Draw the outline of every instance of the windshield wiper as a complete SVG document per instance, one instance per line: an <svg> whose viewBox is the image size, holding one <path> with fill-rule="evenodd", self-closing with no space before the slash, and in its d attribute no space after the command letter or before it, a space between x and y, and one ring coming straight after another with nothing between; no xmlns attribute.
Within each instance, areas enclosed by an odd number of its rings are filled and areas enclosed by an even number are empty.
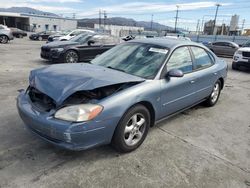
<svg viewBox="0 0 250 188"><path fill-rule="evenodd" d="M116 68L110 66L106 67L108 68L119 71L124 72L126 72L124 70Z"/></svg>

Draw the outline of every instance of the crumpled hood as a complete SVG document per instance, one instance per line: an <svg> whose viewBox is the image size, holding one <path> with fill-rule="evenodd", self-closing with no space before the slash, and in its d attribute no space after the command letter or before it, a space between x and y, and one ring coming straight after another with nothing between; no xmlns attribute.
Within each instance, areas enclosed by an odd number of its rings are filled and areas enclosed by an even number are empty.
<svg viewBox="0 0 250 188"><path fill-rule="evenodd" d="M133 82L141 82L145 80L145 79L125 73L107 68L90 64L84 63L82 64L61 64L53 65L31 71L29 79L30 85L32 87L34 87L43 93L55 100L58 105L62 104L64 100L77 91L90 90L110 85Z"/></svg>

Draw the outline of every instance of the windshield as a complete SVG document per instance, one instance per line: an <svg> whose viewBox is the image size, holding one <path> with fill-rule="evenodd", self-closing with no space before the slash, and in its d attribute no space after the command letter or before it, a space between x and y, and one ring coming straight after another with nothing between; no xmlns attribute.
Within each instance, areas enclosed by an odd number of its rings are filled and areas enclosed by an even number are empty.
<svg viewBox="0 0 250 188"><path fill-rule="evenodd" d="M87 42L89 38L93 37L92 36L88 34L81 34L77 36L76 36L71 39L70 40L70 41L77 42L82 44Z"/></svg>
<svg viewBox="0 0 250 188"><path fill-rule="evenodd" d="M250 47L250 40L248 40L245 44L241 45L244 47Z"/></svg>
<svg viewBox="0 0 250 188"><path fill-rule="evenodd" d="M150 44L134 43L126 43L117 46L109 50L91 61L91 63L96 65L103 66L109 68L114 69L130 74L144 78L149 79L153 79L156 75L158 71L163 63L166 57L168 50L166 48Z"/></svg>

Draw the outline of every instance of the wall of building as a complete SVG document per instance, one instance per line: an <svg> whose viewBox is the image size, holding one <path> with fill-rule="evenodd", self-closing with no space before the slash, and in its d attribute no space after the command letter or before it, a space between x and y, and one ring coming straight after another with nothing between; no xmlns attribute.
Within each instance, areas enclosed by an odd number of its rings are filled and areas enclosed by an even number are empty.
<svg viewBox="0 0 250 188"><path fill-rule="evenodd" d="M99 26L99 24L94 24L94 29L100 29L109 30L111 35L119 37L121 37L129 35L136 31L136 32L140 31L140 32L144 31L144 28L143 27L127 26L111 25L105 25L105 26L103 25Z"/></svg>
<svg viewBox="0 0 250 188"><path fill-rule="evenodd" d="M33 15L35 16L29 16L30 28L31 31L38 32L48 30L58 31L61 30L69 30L76 29L77 27L77 20L72 19L49 17L37 16Z"/></svg>

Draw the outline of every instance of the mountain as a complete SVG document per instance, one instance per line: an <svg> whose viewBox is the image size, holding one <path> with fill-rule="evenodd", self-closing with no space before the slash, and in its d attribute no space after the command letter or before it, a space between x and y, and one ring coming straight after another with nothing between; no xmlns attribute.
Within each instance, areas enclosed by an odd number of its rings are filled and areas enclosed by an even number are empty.
<svg viewBox="0 0 250 188"><path fill-rule="evenodd" d="M106 24L108 25L112 24L111 25L131 26L144 27L146 31L151 29L151 22L143 21L136 21L133 19L126 18L120 17L113 17L111 18L107 18L106 20ZM99 19L97 18L91 18L89 19L79 19L78 21L78 25L79 27L83 27L90 23L98 24L99 23ZM156 22L153 22L152 26L153 30L171 30L169 31L175 30L171 27L160 24ZM102 24L104 20L102 18Z"/></svg>
<svg viewBox="0 0 250 188"><path fill-rule="evenodd" d="M0 8L0 12L5 12L20 13L32 14L41 15L51 16L58 17L58 15L53 13L41 11L39 10L27 7L13 7L9 8Z"/></svg>

